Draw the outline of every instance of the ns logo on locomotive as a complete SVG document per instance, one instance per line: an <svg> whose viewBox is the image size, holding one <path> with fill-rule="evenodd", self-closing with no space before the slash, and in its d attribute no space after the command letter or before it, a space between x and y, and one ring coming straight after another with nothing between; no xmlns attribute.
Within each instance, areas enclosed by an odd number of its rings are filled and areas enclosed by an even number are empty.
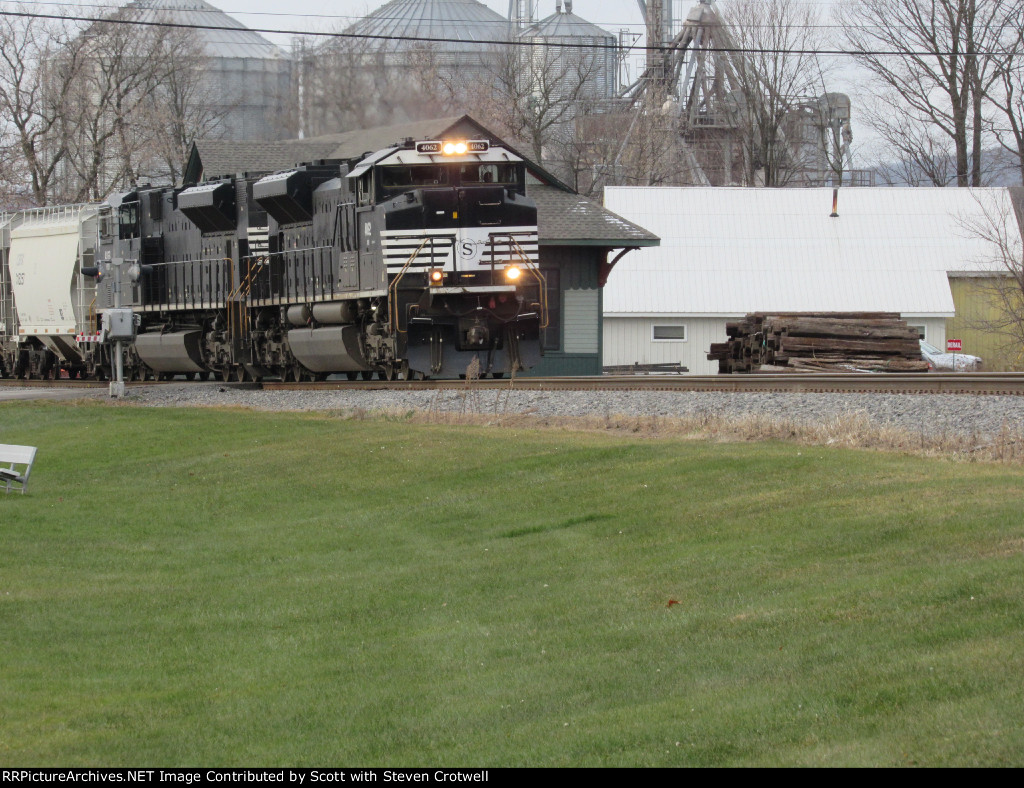
<svg viewBox="0 0 1024 788"><path fill-rule="evenodd" d="M270 175L238 175L186 188L141 187L98 206L65 206L19 213L0 219L0 374L24 377L109 377L114 370L112 339L122 340L128 349L124 369L129 379L183 375L238 380L272 377L299 381L344 374L351 378L460 377L475 360L480 374L499 376L530 368L540 359L540 333L547 323L546 286L537 264L537 211L525 190L525 162L509 150L485 140L409 140L356 159L313 162ZM129 332L109 330L116 323Z"/></svg>

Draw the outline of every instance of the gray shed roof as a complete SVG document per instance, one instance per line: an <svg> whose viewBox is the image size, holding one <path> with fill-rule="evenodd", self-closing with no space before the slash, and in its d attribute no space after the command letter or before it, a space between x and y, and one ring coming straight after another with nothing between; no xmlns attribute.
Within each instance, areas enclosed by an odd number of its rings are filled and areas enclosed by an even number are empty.
<svg viewBox="0 0 1024 788"><path fill-rule="evenodd" d="M265 142L214 140L196 140L185 173L185 184L229 176L245 172L272 172L291 168L297 164L331 157L335 146L331 142L299 140L275 142Z"/></svg>
<svg viewBox="0 0 1024 788"><path fill-rule="evenodd" d="M528 195L536 202L538 210L538 233L541 243L547 245L597 246L612 248L659 246L659 237L585 197L550 186L535 184L528 187Z"/></svg>
<svg viewBox="0 0 1024 788"><path fill-rule="evenodd" d="M122 8L122 13L129 18L145 22L161 22L172 21L176 23L197 26L189 32L202 42L206 54L211 57L224 58L276 59L286 57L285 53L277 46L257 33L247 29L243 24L203 0L134 0ZM230 29L205 29L206 27Z"/></svg>

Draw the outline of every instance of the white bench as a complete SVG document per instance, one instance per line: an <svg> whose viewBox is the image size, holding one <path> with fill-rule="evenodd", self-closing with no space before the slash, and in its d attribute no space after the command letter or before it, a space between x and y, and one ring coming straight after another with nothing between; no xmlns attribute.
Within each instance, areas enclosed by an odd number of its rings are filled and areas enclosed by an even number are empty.
<svg viewBox="0 0 1024 788"><path fill-rule="evenodd" d="M6 486L5 492L10 493L13 484L21 484L21 491L24 495L37 448L29 446L0 444L0 486Z"/></svg>

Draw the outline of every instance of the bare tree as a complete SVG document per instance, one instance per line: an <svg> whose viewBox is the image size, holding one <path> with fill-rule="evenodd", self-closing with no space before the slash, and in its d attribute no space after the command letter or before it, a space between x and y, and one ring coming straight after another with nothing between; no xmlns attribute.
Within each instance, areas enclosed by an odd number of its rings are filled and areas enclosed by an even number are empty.
<svg viewBox="0 0 1024 788"><path fill-rule="evenodd" d="M1019 0L1007 7L1006 11L1010 19L1003 27L997 69L998 79L987 88L986 97L995 108L992 124L992 130L1000 146L1014 156L1023 184L1024 180L1024 3Z"/></svg>
<svg viewBox="0 0 1024 788"><path fill-rule="evenodd" d="M525 146L527 154L566 181L582 184L581 174L591 168L588 159L589 141L583 141L577 132L577 120L592 112L595 105L608 96L606 53L595 47L549 46L539 39L530 45L493 45L472 68L473 77L467 80L464 73L453 73L444 79L452 104L468 107L487 125Z"/></svg>
<svg viewBox="0 0 1024 788"><path fill-rule="evenodd" d="M807 165L801 158L805 148L797 137L803 134L796 127L809 100L821 92L829 66L814 52L820 45L821 15L815 6L795 0L736 0L720 17L728 25L734 45L739 51L732 59L734 89L731 107L743 151L747 185L785 186Z"/></svg>
<svg viewBox="0 0 1024 788"><path fill-rule="evenodd" d="M330 38L318 46L297 48L304 136L311 136L437 116L450 112L452 95L446 82L443 58L434 47L423 45L413 49L393 50L368 39Z"/></svg>
<svg viewBox="0 0 1024 788"><path fill-rule="evenodd" d="M876 170L885 184L901 186L927 186L944 187L955 183L957 179L956 155L951 139L939 130L937 126L913 114L908 114L899 95L890 90L882 90L862 107L862 113L869 125L875 128L884 146L886 159L877 163Z"/></svg>
<svg viewBox="0 0 1024 788"><path fill-rule="evenodd" d="M857 52L857 60L868 69L884 90L898 98L901 110L888 117L875 117L880 131L887 123L931 126L951 140L955 157L957 186L981 185L985 97L1000 76L999 52L1009 25L1019 18L1019 0L847 0L836 12L850 46ZM895 135L907 139L897 131Z"/></svg>
<svg viewBox="0 0 1024 788"><path fill-rule="evenodd" d="M0 18L0 114L4 121L0 133L3 167L0 176L14 190L27 192L36 205L45 205L54 200L54 183L57 172L67 154L67 120L72 88L79 74L80 62L77 51L65 52L73 31L65 24L12 15Z"/></svg>
<svg viewBox="0 0 1024 788"><path fill-rule="evenodd" d="M185 30L170 30L153 41L157 49L152 56L170 65L154 88L147 92L135 110L137 126L143 139L148 140L146 147L140 152L138 164L132 166L141 180L168 181L173 185L180 185L193 141L198 138L215 138L222 134L224 121L231 110L209 79L207 67L208 59L201 44Z"/></svg>
<svg viewBox="0 0 1024 788"><path fill-rule="evenodd" d="M115 189L137 184L153 153L152 137L143 119L145 108L176 68L174 56L155 57L153 53L171 53L180 34L171 27L140 27L124 23L126 11L120 10L108 21L93 24L67 46L62 58L74 58L81 64L72 86L71 101L67 121L69 126L67 161L73 174L72 185L77 200L102 199Z"/></svg>

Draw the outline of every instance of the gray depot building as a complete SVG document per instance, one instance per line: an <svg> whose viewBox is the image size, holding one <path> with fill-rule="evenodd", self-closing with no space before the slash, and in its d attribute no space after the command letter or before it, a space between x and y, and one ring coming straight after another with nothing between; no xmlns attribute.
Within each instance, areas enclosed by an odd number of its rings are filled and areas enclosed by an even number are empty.
<svg viewBox="0 0 1024 788"><path fill-rule="evenodd" d="M221 140L199 140L194 143L185 174L185 185L242 173L268 173L319 160L357 158L406 139L423 140L455 138L484 139L499 142L527 161L527 195L536 202L538 213L539 265L548 284L549 325L544 337L544 359L530 373L537 375L596 375L602 372L602 331L603 289L609 273L622 256L631 250L659 245L659 237L580 195L468 115L464 115L278 142L228 142Z"/></svg>

